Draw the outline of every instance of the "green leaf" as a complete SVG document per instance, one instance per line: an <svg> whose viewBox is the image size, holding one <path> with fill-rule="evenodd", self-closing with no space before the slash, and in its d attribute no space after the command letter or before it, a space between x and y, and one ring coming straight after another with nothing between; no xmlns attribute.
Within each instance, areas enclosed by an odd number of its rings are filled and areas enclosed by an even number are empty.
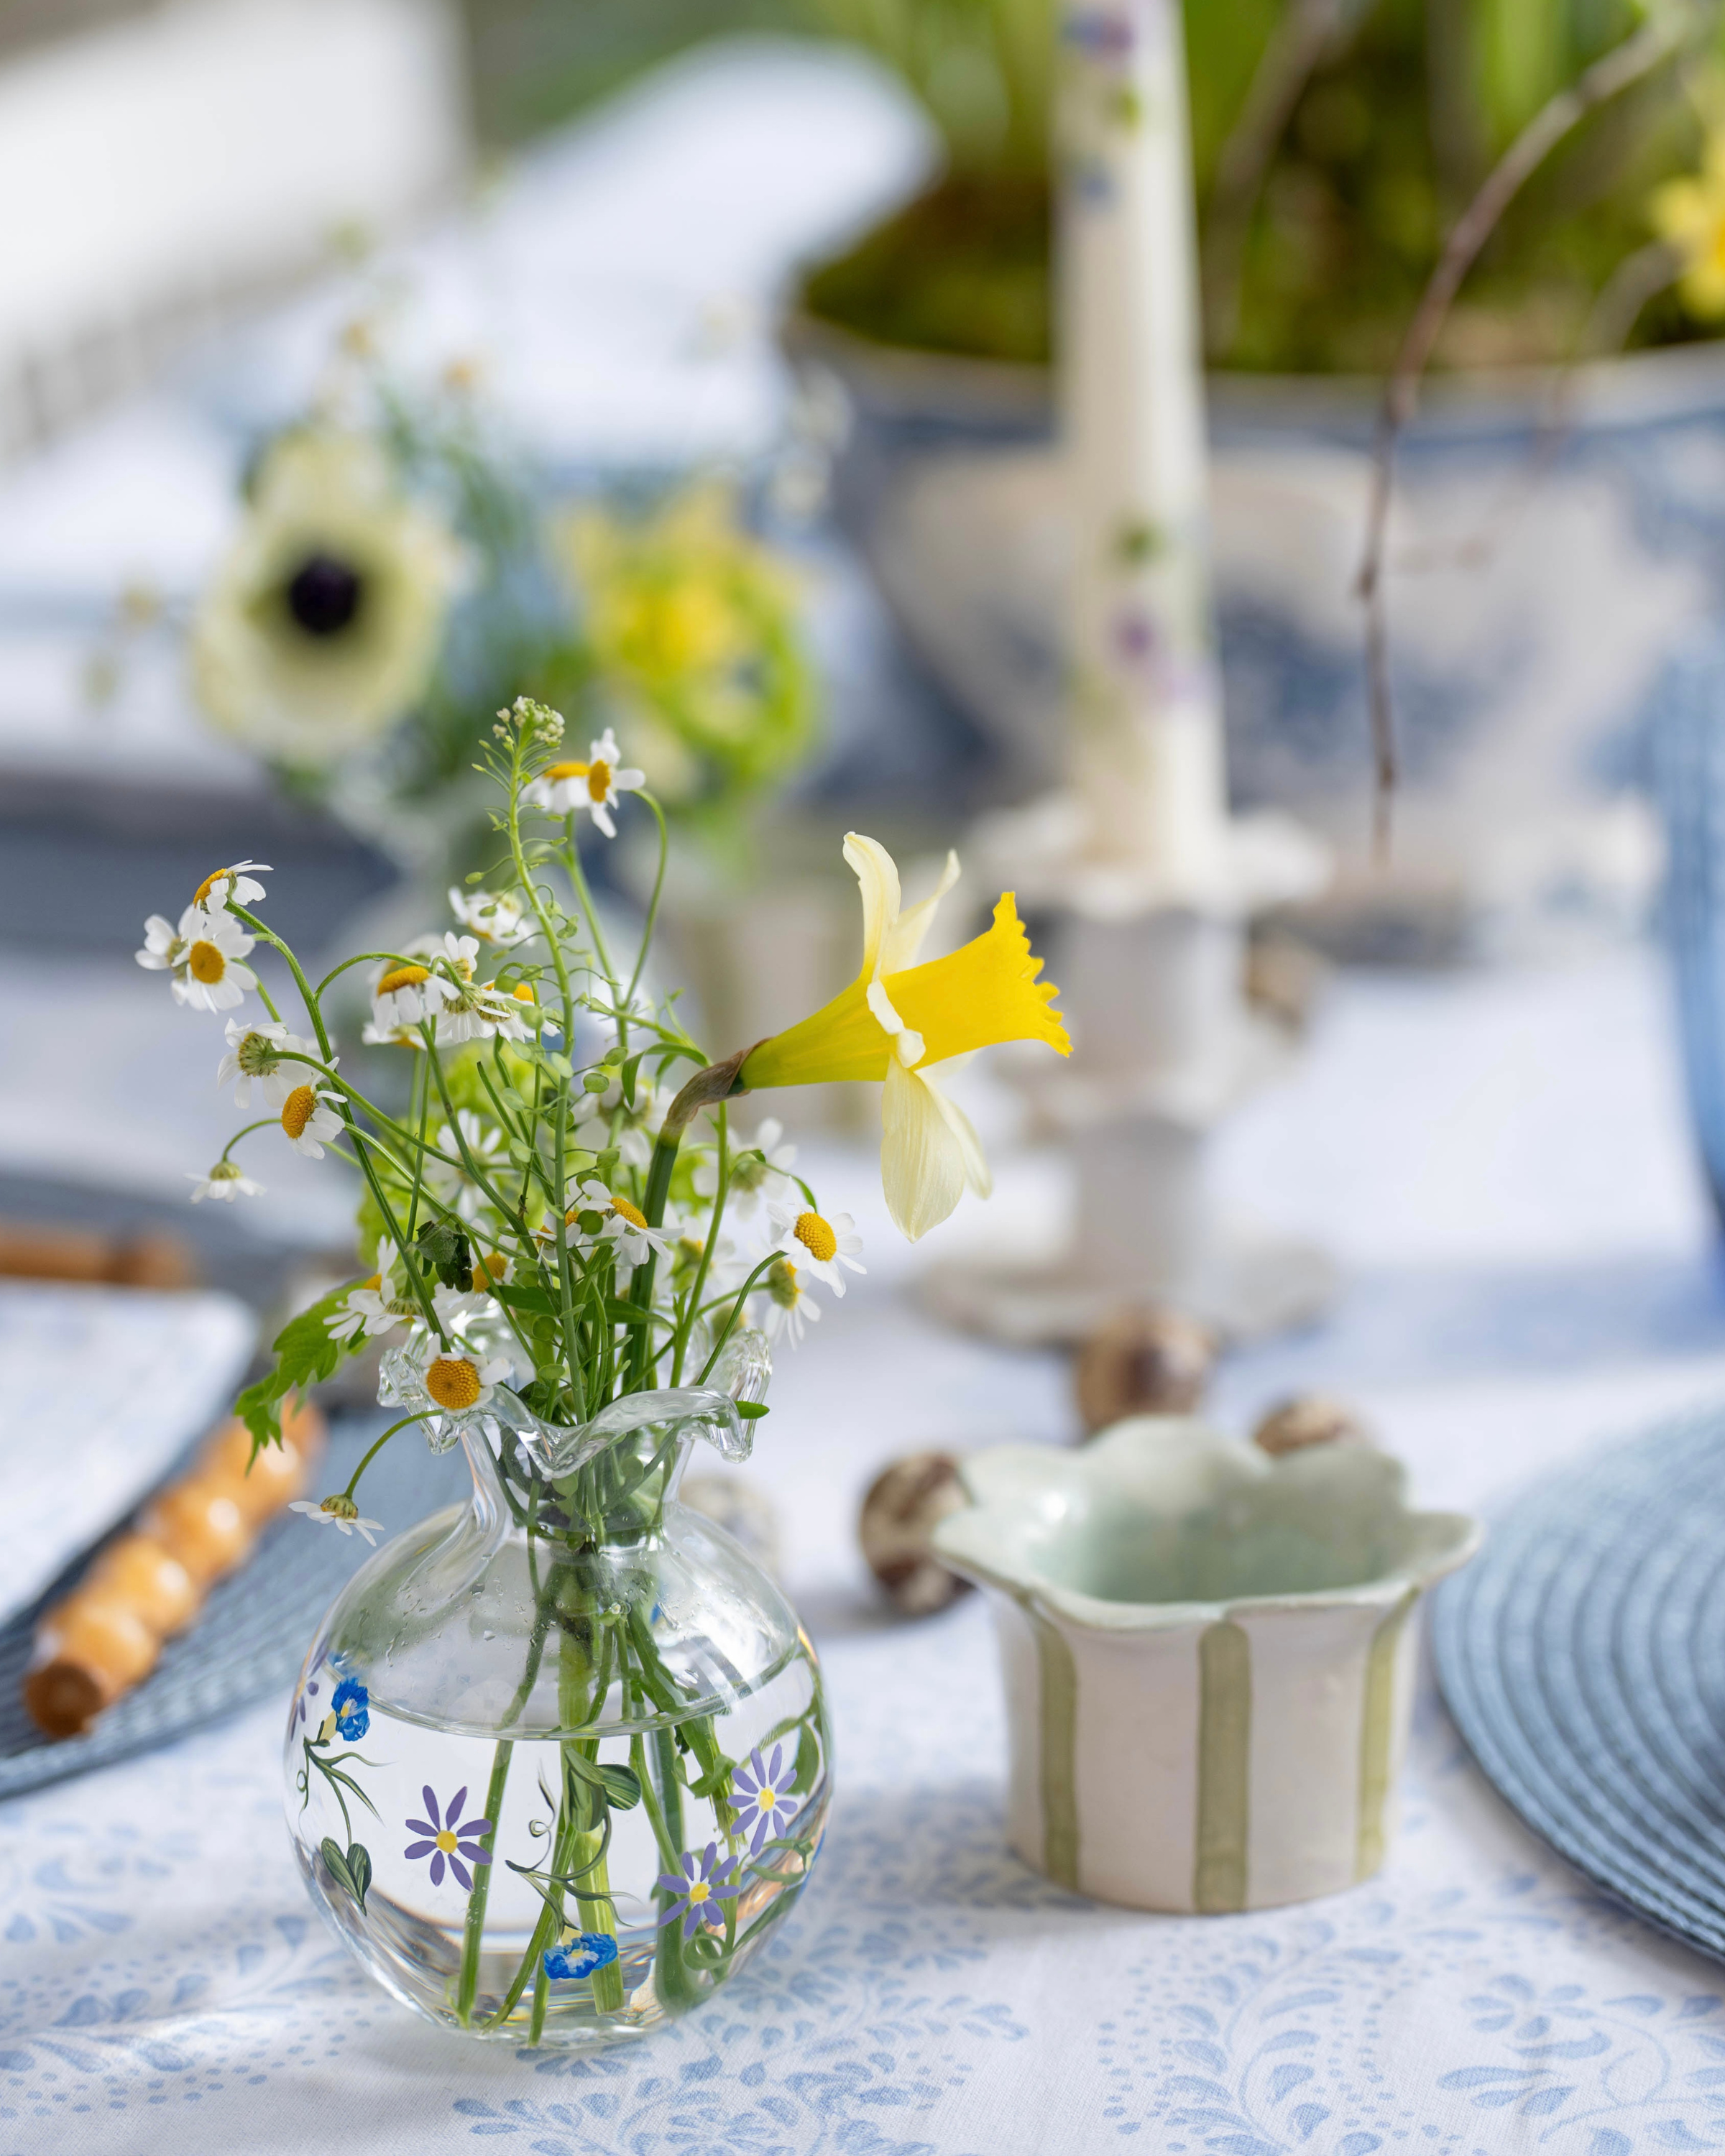
<svg viewBox="0 0 1725 2156"><path fill-rule="evenodd" d="M289 1393L330 1378L345 1359L366 1343L363 1332L346 1342L331 1337L326 1325L361 1280L344 1283L291 1320L273 1342L274 1367L236 1398L234 1411L253 1435L254 1456L264 1444L281 1442L280 1404Z"/></svg>
<svg viewBox="0 0 1725 2156"><path fill-rule="evenodd" d="M465 1233L445 1221L428 1221L418 1231L414 1244L444 1286L462 1290L470 1289L474 1268L470 1243Z"/></svg>
<svg viewBox="0 0 1725 2156"><path fill-rule="evenodd" d="M344 1853L332 1837L324 1837L320 1847L324 1865L336 1883L353 1900L361 1912L364 1913L366 1897L372 1877L372 1866L367 1850L362 1845L353 1841Z"/></svg>
<svg viewBox="0 0 1725 2156"><path fill-rule="evenodd" d="M640 1064L646 1051L643 1050L629 1058L621 1067L620 1091L625 1106L632 1111L634 1108L637 1081Z"/></svg>
<svg viewBox="0 0 1725 2156"><path fill-rule="evenodd" d="M814 1793L819 1768L819 1742L814 1723L812 1720L803 1722L798 1741L795 1764L795 1786L801 1804L806 1804Z"/></svg>
<svg viewBox="0 0 1725 2156"><path fill-rule="evenodd" d="M639 1780L632 1769L621 1764L602 1764L598 1771L612 1806L618 1810L629 1810L640 1802L642 1792Z"/></svg>
<svg viewBox="0 0 1725 2156"><path fill-rule="evenodd" d="M641 1785L634 1771L624 1766L588 1761L572 1751L566 1754L566 1766L572 1776L588 1787L603 1792L607 1802L618 1810L630 1810L641 1800Z"/></svg>
<svg viewBox="0 0 1725 2156"><path fill-rule="evenodd" d="M747 1401L737 1401L736 1405L740 1418L746 1420L757 1420L771 1412L768 1404Z"/></svg>
<svg viewBox="0 0 1725 2156"><path fill-rule="evenodd" d="M608 1299L604 1305L606 1317L611 1322L622 1323L662 1322L662 1315L627 1300Z"/></svg>
<svg viewBox="0 0 1725 2156"><path fill-rule="evenodd" d="M532 1284L495 1284L491 1291L496 1299L510 1308L552 1317L561 1314L561 1301L552 1298L546 1290Z"/></svg>

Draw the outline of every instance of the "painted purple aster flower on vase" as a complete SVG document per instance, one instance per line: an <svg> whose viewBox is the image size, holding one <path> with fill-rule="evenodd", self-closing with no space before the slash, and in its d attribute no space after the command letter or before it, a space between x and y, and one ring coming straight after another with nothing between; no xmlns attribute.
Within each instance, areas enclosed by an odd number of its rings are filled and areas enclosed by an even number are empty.
<svg viewBox="0 0 1725 2156"><path fill-rule="evenodd" d="M430 1858L430 1883L435 1887L442 1883L446 1862L462 1889L470 1891L474 1881L465 1865L489 1866L491 1856L478 1845L476 1836L491 1832L493 1823L486 1819L462 1820L460 1815L468 1792L465 1786L448 1802L440 1820L438 1802L429 1784L421 1790L429 1819L409 1819L405 1823L409 1831L425 1837L408 1845L403 1854L409 1859Z"/></svg>
<svg viewBox="0 0 1725 2156"><path fill-rule="evenodd" d="M656 1883L660 1890L679 1897L658 1919L660 1927L682 1917L684 1939L691 1939L698 1926L721 1927L726 1914L721 1904L741 1893L741 1883L730 1877L732 1862L718 1861L716 1844L710 1842L703 1853L685 1852L680 1857L680 1873L660 1875Z"/></svg>
<svg viewBox="0 0 1725 2156"><path fill-rule="evenodd" d="M754 1832L750 1854L757 1855L768 1840L784 1831L801 1800L788 1794L798 1781L795 1767L785 1769L783 1745L774 1744L770 1758L764 1764L760 1748L754 1748L747 1763L736 1767L730 1800L738 1813L736 1830L742 1837Z"/></svg>

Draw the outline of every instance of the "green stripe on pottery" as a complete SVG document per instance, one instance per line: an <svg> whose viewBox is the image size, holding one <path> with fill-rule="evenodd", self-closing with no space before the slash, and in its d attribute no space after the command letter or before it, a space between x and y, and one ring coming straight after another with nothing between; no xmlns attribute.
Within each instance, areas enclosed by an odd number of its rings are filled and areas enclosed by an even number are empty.
<svg viewBox="0 0 1725 2156"><path fill-rule="evenodd" d="M1079 1835L1076 1790L1076 1674L1071 1648L1058 1628L1039 1612L1026 1605L1037 1639L1041 1701L1041 1794L1044 1822L1044 1866L1049 1876L1075 1889L1078 1887Z"/></svg>
<svg viewBox="0 0 1725 2156"><path fill-rule="evenodd" d="M1394 1717L1394 1687L1398 1647L1404 1626L1419 1591L1411 1588L1378 1623L1367 1656L1360 1748L1357 1840L1354 1877L1358 1882L1373 1875L1381 1866L1385 1853L1384 1819L1389 1788Z"/></svg>
<svg viewBox="0 0 1725 2156"><path fill-rule="evenodd" d="M1240 1625L1224 1620L1208 1627L1199 1639L1199 1697L1196 1842L1193 1899L1197 1912L1212 1913L1241 1910L1246 1902L1249 1815L1249 1757L1251 1722L1251 1675L1249 1638Z"/></svg>

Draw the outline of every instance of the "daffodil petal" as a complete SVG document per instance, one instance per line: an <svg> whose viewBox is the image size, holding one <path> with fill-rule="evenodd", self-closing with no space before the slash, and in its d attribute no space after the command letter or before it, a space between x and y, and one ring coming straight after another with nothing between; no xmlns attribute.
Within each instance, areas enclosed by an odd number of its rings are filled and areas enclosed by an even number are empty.
<svg viewBox="0 0 1725 2156"><path fill-rule="evenodd" d="M968 1177L965 1147L943 1111L949 1106L920 1075L907 1070L895 1060L887 1069L883 1095L882 1181L890 1215L902 1234L912 1242L951 1215L963 1194Z"/></svg>
<svg viewBox="0 0 1725 2156"><path fill-rule="evenodd" d="M958 880L961 871L957 851L949 851L940 880L933 893L914 906L901 913L889 932L881 958L880 971L886 974L914 967L938 905Z"/></svg>
<svg viewBox="0 0 1725 2156"><path fill-rule="evenodd" d="M874 979L882 970L889 938L900 914L901 889L896 867L886 850L871 838L851 832L844 842L845 858L858 878L864 913L864 951L860 977L865 980Z"/></svg>
<svg viewBox="0 0 1725 2156"><path fill-rule="evenodd" d="M975 1195L984 1199L992 1195L993 1187L991 1171L979 1137L966 1112L947 1096L933 1072L924 1068L915 1074L937 1104L949 1130L963 1152L966 1183Z"/></svg>

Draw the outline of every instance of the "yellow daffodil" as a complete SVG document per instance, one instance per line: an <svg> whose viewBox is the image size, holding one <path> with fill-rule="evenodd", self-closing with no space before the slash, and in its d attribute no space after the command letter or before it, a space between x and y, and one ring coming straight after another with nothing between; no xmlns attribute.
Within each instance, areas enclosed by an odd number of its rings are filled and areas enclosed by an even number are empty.
<svg viewBox="0 0 1725 2156"><path fill-rule="evenodd" d="M1654 191L1650 205L1651 220L1656 233L1681 258L1684 266L1676 287L1686 308L1698 318L1711 320L1725 316L1725 131L1709 135L1699 176L1668 182Z"/></svg>
<svg viewBox="0 0 1725 2156"><path fill-rule="evenodd" d="M986 1197L992 1184L980 1142L967 1116L942 1092L933 1072L942 1065L984 1046L1019 1040L1045 1041L1065 1055L1071 1045L1052 1003L1059 990L1037 979L1044 963L1032 955L1010 892L1000 897L989 929L947 957L916 963L937 905L958 877L957 857L950 855L937 891L913 908L902 910L898 873L890 854L872 839L852 834L845 841L845 859L859 879L864 912L864 957L857 978L823 1009L754 1048L741 1065L738 1083L744 1090L850 1080L884 1083L882 1172L887 1205L896 1226L913 1241L952 1214L966 1185Z"/></svg>

